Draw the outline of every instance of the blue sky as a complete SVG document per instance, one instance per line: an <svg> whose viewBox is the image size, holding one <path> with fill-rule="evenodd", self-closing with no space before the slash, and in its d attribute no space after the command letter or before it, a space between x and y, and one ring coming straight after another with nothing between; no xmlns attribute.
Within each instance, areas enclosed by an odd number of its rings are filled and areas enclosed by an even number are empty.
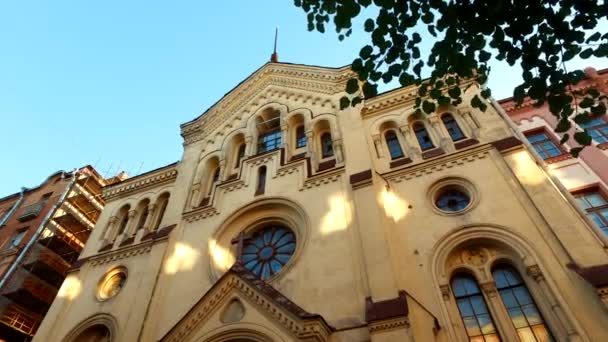
<svg viewBox="0 0 608 342"><path fill-rule="evenodd" d="M35 186L55 171L91 164L107 175L123 169L134 175L181 159L182 147L179 125L196 117L270 58L275 27L279 26L279 61L337 67L349 64L368 38L357 32L343 43L332 33L307 32L305 15L288 0L240 1L59 1L14 1L0 3L0 163L0 197L18 191L21 186ZM511 96L511 90L519 81L519 71L495 64L490 84L496 98ZM598 69L608 67L608 61L587 60L572 63L571 68L593 65Z"/></svg>

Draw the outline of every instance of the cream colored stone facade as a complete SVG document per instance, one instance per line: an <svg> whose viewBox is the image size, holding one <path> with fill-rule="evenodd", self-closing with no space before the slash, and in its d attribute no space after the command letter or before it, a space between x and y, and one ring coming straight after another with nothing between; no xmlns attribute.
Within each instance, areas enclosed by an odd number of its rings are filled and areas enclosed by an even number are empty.
<svg viewBox="0 0 608 342"><path fill-rule="evenodd" d="M608 264L605 239L570 202L538 165L532 154L522 145L504 116L492 106L484 113L469 107L445 108L423 119L412 117L415 88L402 88L380 95L356 107L340 111L338 102L350 73L348 68L335 69L276 63L265 64L200 117L181 126L185 152L179 162L104 189L107 204L81 256L80 265L69 274L34 341L468 341L452 280L463 274L476 283L496 331L503 341L518 341L518 334L492 272L506 264L518 273L542 317L542 322L556 341L608 341L608 312L595 288L575 271ZM297 246L282 269L262 281L235 260L243 253L244 236L254 240L256 232L270 226L282 226L292 231ZM455 211L439 210L436 202L453 193L466 194L470 200ZM260 148L275 146L260 137L275 129L281 135L280 148L259 154ZM453 142L443 113L450 113L465 137ZM417 136L424 138L423 126L433 146L422 152ZM466 90L464 103L480 89L474 84ZM303 124L306 145L297 142L302 137Z"/></svg>

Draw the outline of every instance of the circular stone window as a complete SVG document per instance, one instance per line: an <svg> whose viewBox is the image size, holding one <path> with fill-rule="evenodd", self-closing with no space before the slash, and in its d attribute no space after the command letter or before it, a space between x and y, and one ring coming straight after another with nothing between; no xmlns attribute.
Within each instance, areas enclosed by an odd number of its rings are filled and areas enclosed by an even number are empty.
<svg viewBox="0 0 608 342"><path fill-rule="evenodd" d="M473 186L467 181L459 179L450 179L439 182L431 188L431 200L435 209L444 214L459 214L472 207L474 200L474 194L475 192Z"/></svg>
<svg viewBox="0 0 608 342"><path fill-rule="evenodd" d="M295 252L296 246L296 239L295 235L290 229L280 226L269 226L256 231L250 238L246 240L243 249L242 261L245 267L261 279L264 280L279 272L288 262Z"/></svg>
<svg viewBox="0 0 608 342"><path fill-rule="evenodd" d="M100 300L107 300L117 295L124 286L126 282L127 277L126 268L120 267L109 272L102 278L100 282L98 287L98 291L97 295Z"/></svg>

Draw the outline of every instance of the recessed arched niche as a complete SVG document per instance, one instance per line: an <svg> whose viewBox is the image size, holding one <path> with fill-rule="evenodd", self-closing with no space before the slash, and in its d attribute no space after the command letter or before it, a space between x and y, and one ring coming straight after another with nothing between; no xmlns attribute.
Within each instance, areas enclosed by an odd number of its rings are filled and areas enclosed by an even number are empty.
<svg viewBox="0 0 608 342"><path fill-rule="evenodd" d="M232 323L240 321L244 317L245 313L245 307L239 299L234 298L227 304L222 313L220 317L221 322L226 324L228 323Z"/></svg>

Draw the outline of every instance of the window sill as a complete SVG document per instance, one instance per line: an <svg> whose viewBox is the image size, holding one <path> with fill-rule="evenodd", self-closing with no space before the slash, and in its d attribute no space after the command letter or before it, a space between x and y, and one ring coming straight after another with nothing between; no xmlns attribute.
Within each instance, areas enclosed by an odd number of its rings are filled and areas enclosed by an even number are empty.
<svg viewBox="0 0 608 342"><path fill-rule="evenodd" d="M551 164L566 160L573 158L571 154L567 153L565 153L558 156L552 157L543 160L548 164Z"/></svg>
<svg viewBox="0 0 608 342"><path fill-rule="evenodd" d="M597 145L597 149L598 148L602 150L608 150L608 142L604 143L602 143Z"/></svg>
<svg viewBox="0 0 608 342"><path fill-rule="evenodd" d="M336 161L335 159L331 159L331 160L324 161L318 164L318 172L330 169L336 166Z"/></svg>
<svg viewBox="0 0 608 342"><path fill-rule="evenodd" d="M458 150L459 149L465 148L476 144L480 142L479 141L475 139L468 139L464 140L461 140L457 142L454 143L454 147Z"/></svg>
<svg viewBox="0 0 608 342"><path fill-rule="evenodd" d="M403 158L403 157L396 160L391 161L389 165L390 168L394 168L411 163L413 161L409 158Z"/></svg>
<svg viewBox="0 0 608 342"><path fill-rule="evenodd" d="M426 151L422 153L422 158L424 159L428 159L440 156L444 154L445 153L440 147L432 149Z"/></svg>

